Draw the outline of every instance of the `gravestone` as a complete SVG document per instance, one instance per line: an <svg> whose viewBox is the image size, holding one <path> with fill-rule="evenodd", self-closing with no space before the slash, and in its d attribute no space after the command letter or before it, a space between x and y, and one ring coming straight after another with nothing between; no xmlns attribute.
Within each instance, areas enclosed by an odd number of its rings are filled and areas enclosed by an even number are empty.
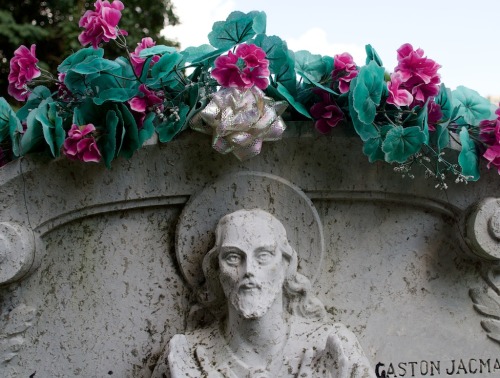
<svg viewBox="0 0 500 378"><path fill-rule="evenodd" d="M484 170L476 183L450 185L446 192L435 188L433 180L402 178L386 163L369 163L362 154L360 139L336 130L330 137L307 134L308 125L295 124L286 131L283 141L265 144L259 155L244 162L211 150L209 138L190 131L166 145L151 144L138 151L131 160L114 160L112 168L33 156L14 161L0 170L0 369L2 377L152 377L165 361L171 340L215 327L217 320L200 299L205 281L201 260L213 246L215 226L224 215L243 209L262 209L280 221L298 258L298 272L310 280L312 296L323 306L324 338L304 345L325 352L328 334L344 335L349 340L345 349L331 349L338 367L342 352L359 351L357 362L365 358L368 377L447 377L451 376L494 377L500 375L500 199L498 193L500 180L496 172ZM308 376L323 376L310 368Z"/></svg>

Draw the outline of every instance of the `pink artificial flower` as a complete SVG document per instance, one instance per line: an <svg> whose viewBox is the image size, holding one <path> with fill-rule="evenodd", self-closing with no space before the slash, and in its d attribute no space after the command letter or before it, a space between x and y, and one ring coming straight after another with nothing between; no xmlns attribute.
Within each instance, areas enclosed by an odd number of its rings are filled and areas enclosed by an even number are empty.
<svg viewBox="0 0 500 378"><path fill-rule="evenodd" d="M480 134L480 138L486 145L491 146L496 145L500 145L500 106L496 111L497 119L493 120L484 120L480 122L479 126Z"/></svg>
<svg viewBox="0 0 500 378"><path fill-rule="evenodd" d="M399 107L404 106L408 106L412 103L413 99L412 95L407 89L401 88L402 80L402 75L398 72L394 72L391 76L391 80L387 83L389 95L386 102L395 105Z"/></svg>
<svg viewBox="0 0 500 378"><path fill-rule="evenodd" d="M437 71L441 66L431 59L424 57L424 51L421 49L414 50L411 44L404 44L397 50L398 54L398 64L395 68L395 72L399 72L401 76L401 88L405 89L411 93L413 97L413 101L411 107L418 105L423 106L428 99L435 96L439 93L440 77Z"/></svg>
<svg viewBox="0 0 500 378"><path fill-rule="evenodd" d="M150 90L142 83L139 88L140 92L142 92L142 96L138 96L134 97L128 102L135 118L137 122L139 129L143 127L144 120L147 112L152 111L157 104L159 110L163 112L163 99L154 92Z"/></svg>
<svg viewBox="0 0 500 378"><path fill-rule="evenodd" d="M331 98L329 94L325 90L320 92L316 92L322 97L321 101L314 104L310 109L311 116L315 119L315 127L320 133L325 134L331 131L338 123L344 119L344 115L342 111Z"/></svg>
<svg viewBox="0 0 500 378"><path fill-rule="evenodd" d="M101 154L99 150L95 139L92 133L96 130L93 124L90 124L79 126L74 123L68 133L68 136L65 140L63 146L63 153L69 158L73 160L79 160L85 162L99 162L101 159Z"/></svg>
<svg viewBox="0 0 500 378"><path fill-rule="evenodd" d="M229 51L228 55L220 56L215 60L215 67L212 71L212 75L222 87L249 88L255 86L262 90L266 89L269 84L268 78L270 74L269 68L269 62L266 58L265 52L260 48L253 44L241 44L236 48L235 53Z"/></svg>
<svg viewBox="0 0 500 378"><path fill-rule="evenodd" d="M140 52L144 49L152 47L156 45L156 43L153 39L149 37L145 37L137 45L136 49L130 55L131 61L134 71L137 76L141 75L146 58L140 58ZM151 59L151 65L159 61L160 57L156 55Z"/></svg>
<svg viewBox="0 0 500 378"><path fill-rule="evenodd" d="M345 93L349 91L350 81L358 75L358 70L356 65L353 60L353 57L348 53L342 53L334 56L334 68L332 72L332 78L339 81L339 89L340 93Z"/></svg>
<svg viewBox="0 0 500 378"><path fill-rule="evenodd" d="M99 43L103 42L108 42L117 38L118 34L127 35L127 32L123 30L119 30L117 27L121 17L121 12L124 8L123 2L115 0L111 3L107 0L98 0L94 3L95 11L87 10L80 20L79 22L79 26L85 29L78 38L83 47L91 43L94 49L98 48Z"/></svg>
<svg viewBox="0 0 500 378"><path fill-rule="evenodd" d="M496 144L498 145L491 146L487 149L483 155L483 156L488 162L487 166L489 170L490 169L492 164L493 165L497 167L498 174L499 173L500 175L500 144Z"/></svg>
<svg viewBox="0 0 500 378"><path fill-rule="evenodd" d="M435 100L430 100L428 104L427 112L428 116L428 127L429 131L435 131L436 127L436 126L442 118L443 116L442 109L441 111L441 106L434 101Z"/></svg>
<svg viewBox="0 0 500 378"><path fill-rule="evenodd" d="M24 101L28 98L30 91L27 86L30 81L40 76L41 72L37 66L38 60L35 55L36 50L36 46L34 43L29 50L24 44L14 51L14 56L10 61L10 72L8 76L8 93L19 101Z"/></svg>

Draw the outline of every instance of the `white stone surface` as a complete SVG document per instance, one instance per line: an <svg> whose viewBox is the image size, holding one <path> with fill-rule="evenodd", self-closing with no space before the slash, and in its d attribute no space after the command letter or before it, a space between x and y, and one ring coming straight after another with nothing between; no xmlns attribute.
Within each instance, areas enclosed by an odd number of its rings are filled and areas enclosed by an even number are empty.
<svg viewBox="0 0 500 378"><path fill-rule="evenodd" d="M101 166L29 157L4 167L0 172L0 222L13 223L33 232L35 243L34 262L17 282L5 282L0 288L0 349L12 354L0 361L1 377L104 377L147 377L172 336L186 333L188 312L193 300L191 290L176 262L175 229L182 210L192 195L229 173L255 171L280 176L302 189L315 205L323 225L325 252L315 283L315 294L324 304L333 321L346 325L359 341L371 365L391 377L447 376L496 377L500 372L499 354L500 344L494 338L500 292L496 261L481 259L464 240L469 211L487 198L498 199L499 176L493 171L482 171L480 182L452 186L446 193L435 189L432 181L401 179L387 164L366 162L358 139L336 134L330 137L291 136L279 142L265 144L260 155L243 163L230 156L222 156L211 150L210 138L190 132L171 144L146 146L129 161L117 160L110 171ZM9 333L5 332L11 321L26 325ZM495 230L495 211L487 223Z"/></svg>

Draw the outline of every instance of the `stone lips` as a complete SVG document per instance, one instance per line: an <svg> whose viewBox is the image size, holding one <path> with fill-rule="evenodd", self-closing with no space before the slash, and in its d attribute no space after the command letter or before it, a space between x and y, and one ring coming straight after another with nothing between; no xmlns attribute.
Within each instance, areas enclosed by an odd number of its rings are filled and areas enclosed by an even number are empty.
<svg viewBox="0 0 500 378"><path fill-rule="evenodd" d="M310 199L297 187L286 180L274 175L260 172L240 172L233 174L229 174L208 186L192 197L186 205L179 219L176 235L176 249L177 259L183 275L190 286L199 287L204 281L202 266L203 257L213 246L215 240L214 233L217 223L222 216L240 209L249 209L259 208L270 213L284 224L290 244L297 252L299 259L299 272L308 277L313 283L316 279L322 262L325 249L322 224L318 214Z"/></svg>

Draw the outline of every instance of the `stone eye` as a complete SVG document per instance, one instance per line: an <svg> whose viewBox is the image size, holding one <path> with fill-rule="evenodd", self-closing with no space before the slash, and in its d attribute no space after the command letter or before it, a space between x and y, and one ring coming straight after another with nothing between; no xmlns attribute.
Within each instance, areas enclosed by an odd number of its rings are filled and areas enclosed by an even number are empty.
<svg viewBox="0 0 500 378"><path fill-rule="evenodd" d="M229 265L239 265L242 259L241 255L235 252L228 252L224 257L224 261Z"/></svg>
<svg viewBox="0 0 500 378"><path fill-rule="evenodd" d="M258 251L256 258L261 263L265 263L269 262L272 258L273 257L273 253L271 251L265 250L260 250L262 251Z"/></svg>

